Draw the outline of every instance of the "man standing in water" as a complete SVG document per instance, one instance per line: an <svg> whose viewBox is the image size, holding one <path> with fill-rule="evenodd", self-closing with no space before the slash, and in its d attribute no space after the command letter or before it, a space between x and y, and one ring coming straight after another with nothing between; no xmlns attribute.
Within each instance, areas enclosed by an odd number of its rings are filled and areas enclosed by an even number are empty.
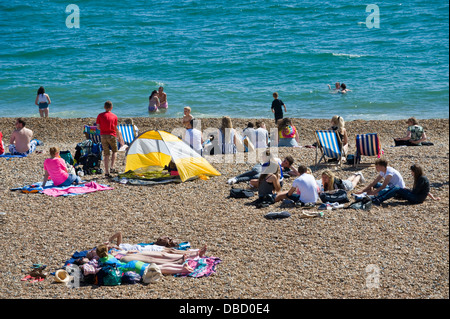
<svg viewBox="0 0 450 319"><path fill-rule="evenodd" d="M164 91L163 93L163 88L161 85L158 90L158 96L160 103L159 109L167 110L168 106L167 97L167 95Z"/></svg>
<svg viewBox="0 0 450 319"><path fill-rule="evenodd" d="M287 111L286 107L282 100L278 99L278 93L274 91L273 96L274 100L273 100L271 108L275 118L275 123L276 125L279 119L283 119L283 112L282 107L284 107L284 112L288 112Z"/></svg>

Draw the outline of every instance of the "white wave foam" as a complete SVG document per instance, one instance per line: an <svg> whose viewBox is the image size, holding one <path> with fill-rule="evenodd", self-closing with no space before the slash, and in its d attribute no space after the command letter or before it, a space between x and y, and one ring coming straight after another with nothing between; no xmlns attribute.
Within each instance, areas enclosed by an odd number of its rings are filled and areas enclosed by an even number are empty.
<svg viewBox="0 0 450 319"><path fill-rule="evenodd" d="M333 56L342 56L346 57L355 58L363 57L364 55L351 54L339 53L332 53Z"/></svg>

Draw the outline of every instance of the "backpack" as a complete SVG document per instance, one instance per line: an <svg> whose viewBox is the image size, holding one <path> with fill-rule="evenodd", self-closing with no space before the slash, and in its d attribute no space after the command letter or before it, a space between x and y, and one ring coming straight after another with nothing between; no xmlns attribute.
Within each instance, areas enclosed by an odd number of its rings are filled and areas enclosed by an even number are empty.
<svg viewBox="0 0 450 319"><path fill-rule="evenodd" d="M232 188L230 191L230 197L233 198L249 198L254 196L254 192L249 190L237 188Z"/></svg>
<svg viewBox="0 0 450 319"><path fill-rule="evenodd" d="M335 203L333 202L341 203L345 203L349 202L349 201L346 190L340 189L333 193L321 193L319 197L323 203Z"/></svg>
<svg viewBox="0 0 450 319"><path fill-rule="evenodd" d="M367 196L362 199L363 200L358 200L354 202L347 207L345 208L350 208L360 210L364 210L369 211L372 207L373 206L372 201L370 197Z"/></svg>
<svg viewBox="0 0 450 319"><path fill-rule="evenodd" d="M83 165L83 170L86 174L90 175L96 173L99 169L100 171L101 158L99 154L96 154L92 153L88 155L85 158Z"/></svg>

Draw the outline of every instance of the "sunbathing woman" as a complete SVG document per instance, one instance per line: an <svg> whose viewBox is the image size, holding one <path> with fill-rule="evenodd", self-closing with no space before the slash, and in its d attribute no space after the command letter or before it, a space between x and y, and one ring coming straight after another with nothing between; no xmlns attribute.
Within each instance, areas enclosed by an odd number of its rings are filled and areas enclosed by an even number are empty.
<svg viewBox="0 0 450 319"><path fill-rule="evenodd" d="M365 183L365 180L361 172L354 173L354 174L345 180L337 178L334 173L330 170L323 170L321 177L321 182L322 186L321 191L326 192L342 189L346 191L351 191L357 186L360 181Z"/></svg>
<svg viewBox="0 0 450 319"><path fill-rule="evenodd" d="M133 260L127 261L117 258L112 255L108 253L108 245L102 244L97 247L96 251L98 255L99 259L100 265L105 264L111 264L116 266L119 270L123 272L132 271L138 274L142 277L144 282L150 282L152 277L157 276L160 274L186 274L190 273L194 270L189 265L185 264L179 264L169 263L158 265L155 263L150 263L137 260Z"/></svg>

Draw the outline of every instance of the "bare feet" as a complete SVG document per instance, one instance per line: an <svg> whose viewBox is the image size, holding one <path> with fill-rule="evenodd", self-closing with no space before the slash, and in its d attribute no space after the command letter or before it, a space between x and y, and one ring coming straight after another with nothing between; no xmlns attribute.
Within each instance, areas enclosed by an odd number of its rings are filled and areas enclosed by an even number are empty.
<svg viewBox="0 0 450 319"><path fill-rule="evenodd" d="M190 267L187 263L183 265L183 269L189 272L193 272L195 270L191 267Z"/></svg>
<svg viewBox="0 0 450 319"><path fill-rule="evenodd" d="M199 250L198 255L199 257L203 257L205 255L207 248L206 244Z"/></svg>

